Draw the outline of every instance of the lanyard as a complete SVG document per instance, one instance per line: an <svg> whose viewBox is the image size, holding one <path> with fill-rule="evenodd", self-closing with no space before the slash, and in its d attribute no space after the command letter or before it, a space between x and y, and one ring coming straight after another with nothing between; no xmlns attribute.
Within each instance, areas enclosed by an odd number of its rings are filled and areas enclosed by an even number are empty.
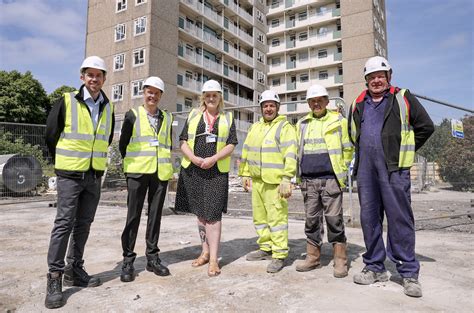
<svg viewBox="0 0 474 313"><path fill-rule="evenodd" d="M214 129L214 125L219 115L215 116L217 117L212 117L212 115L208 113L207 109L205 112L205 116L204 120L206 125L206 132L212 133L213 129Z"/></svg>

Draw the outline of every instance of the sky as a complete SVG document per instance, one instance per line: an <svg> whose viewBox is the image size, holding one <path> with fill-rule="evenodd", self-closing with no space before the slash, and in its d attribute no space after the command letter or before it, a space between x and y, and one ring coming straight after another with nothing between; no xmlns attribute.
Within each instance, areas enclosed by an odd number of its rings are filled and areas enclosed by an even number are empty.
<svg viewBox="0 0 474 313"><path fill-rule="evenodd" d="M392 84L404 88L409 88L412 92L474 110L474 75L473 58L474 0L386 0L388 59L393 69ZM0 70L24 72L28 70L41 82L48 94L63 85L76 86L80 85L79 68L84 57L86 32L87 0L0 0ZM465 112L430 102L421 101L436 124L444 118L461 118Z"/></svg>

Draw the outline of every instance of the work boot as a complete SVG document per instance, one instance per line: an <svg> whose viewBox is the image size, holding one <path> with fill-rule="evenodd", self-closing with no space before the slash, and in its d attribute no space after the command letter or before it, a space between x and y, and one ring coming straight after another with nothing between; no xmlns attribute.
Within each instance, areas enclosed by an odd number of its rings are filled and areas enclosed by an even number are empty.
<svg viewBox="0 0 474 313"><path fill-rule="evenodd" d="M120 278L121 281L124 282L131 282L134 280L135 276L134 267L132 262L123 262Z"/></svg>
<svg viewBox="0 0 474 313"><path fill-rule="evenodd" d="M366 268L364 268L361 272L353 276L353 282L357 284L368 285L372 284L376 282L384 282L388 280L388 276L386 271L380 272L375 272L370 270Z"/></svg>
<svg viewBox="0 0 474 313"><path fill-rule="evenodd" d="M319 246L315 246L309 243L308 242L306 246L307 252L306 257L304 261L300 261L296 266L296 271L301 272L303 272L310 271L319 267L320 265L321 247Z"/></svg>
<svg viewBox="0 0 474 313"><path fill-rule="evenodd" d="M154 272L156 275L161 276L166 276L170 275L170 273L169 269L165 266L161 264L161 260L158 258L150 260L147 261L146 270L150 272Z"/></svg>
<svg viewBox="0 0 474 313"><path fill-rule="evenodd" d="M421 285L418 280L419 279L413 278L403 278L403 282L404 292L407 296L414 297L422 297L422 292Z"/></svg>
<svg viewBox="0 0 474 313"><path fill-rule="evenodd" d="M92 287L96 287L102 284L100 278L91 276L86 272L83 266L75 266L68 264L65 269L64 274L64 286Z"/></svg>
<svg viewBox="0 0 474 313"><path fill-rule="evenodd" d="M45 302L45 307L49 309L59 308L63 306L64 302L62 290L62 272L53 272L47 274L47 288Z"/></svg>
<svg viewBox="0 0 474 313"><path fill-rule="evenodd" d="M264 251L259 249L259 250L254 251L247 254L246 256L246 260L249 261L269 260L272 259L272 252L270 251Z"/></svg>
<svg viewBox="0 0 474 313"><path fill-rule="evenodd" d="M276 273L280 271L284 266L284 260L286 259L279 259L273 258L271 262L267 267L267 273Z"/></svg>
<svg viewBox="0 0 474 313"><path fill-rule="evenodd" d="M347 261L346 244L344 243L335 243L333 246L334 264L334 268L333 273L334 277L338 278L342 278L347 276L348 274Z"/></svg>

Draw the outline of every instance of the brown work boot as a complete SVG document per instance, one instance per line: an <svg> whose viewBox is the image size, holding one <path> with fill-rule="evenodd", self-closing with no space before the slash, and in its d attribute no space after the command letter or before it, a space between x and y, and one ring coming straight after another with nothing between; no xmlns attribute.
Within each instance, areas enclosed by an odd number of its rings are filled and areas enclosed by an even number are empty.
<svg viewBox="0 0 474 313"><path fill-rule="evenodd" d="M318 268L320 265L321 247L319 246L315 246L311 244L307 243L307 253L306 257L304 261L300 261L296 266L296 271L300 272L304 272L312 270Z"/></svg>
<svg viewBox="0 0 474 313"><path fill-rule="evenodd" d="M336 243L333 245L334 257L334 269L333 273L334 277L338 278L342 278L347 276L348 274L347 262L346 243Z"/></svg>

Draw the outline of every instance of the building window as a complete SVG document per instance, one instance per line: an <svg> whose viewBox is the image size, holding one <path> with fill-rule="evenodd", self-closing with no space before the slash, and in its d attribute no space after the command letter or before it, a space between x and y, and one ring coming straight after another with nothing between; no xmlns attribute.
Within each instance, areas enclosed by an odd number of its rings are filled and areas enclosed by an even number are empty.
<svg viewBox="0 0 474 313"><path fill-rule="evenodd" d="M138 18L134 22L134 35L136 36L142 34L146 32L146 26L147 20L146 16Z"/></svg>
<svg viewBox="0 0 474 313"><path fill-rule="evenodd" d="M278 46L280 45L280 41L277 37L276 39L273 39L272 42L272 47Z"/></svg>
<svg viewBox="0 0 474 313"><path fill-rule="evenodd" d="M124 24L117 24L115 28L115 42L121 41L125 39L126 37L126 25Z"/></svg>
<svg viewBox="0 0 474 313"><path fill-rule="evenodd" d="M322 49L318 50L318 58L326 58L327 56L327 49Z"/></svg>
<svg viewBox="0 0 474 313"><path fill-rule="evenodd" d="M304 101L305 99L306 101L306 94L301 94L300 96L300 100Z"/></svg>
<svg viewBox="0 0 474 313"><path fill-rule="evenodd" d="M299 34L299 39L300 41L304 41L308 39L308 35L307 32L303 32Z"/></svg>
<svg viewBox="0 0 474 313"><path fill-rule="evenodd" d="M263 53L257 50L257 61L261 62L261 63L265 64L265 58Z"/></svg>
<svg viewBox="0 0 474 313"><path fill-rule="evenodd" d="M318 29L318 36L322 37L326 36L328 32L328 28L326 27L322 27Z"/></svg>
<svg viewBox="0 0 474 313"><path fill-rule="evenodd" d="M302 73L304 74L300 74L300 82L308 82L309 78L308 74L306 73Z"/></svg>
<svg viewBox="0 0 474 313"><path fill-rule="evenodd" d="M287 112L292 112L296 111L297 103L288 103L287 106Z"/></svg>
<svg viewBox="0 0 474 313"><path fill-rule="evenodd" d="M280 65L281 59L280 57L275 57L273 58L272 59L272 66L276 66Z"/></svg>
<svg viewBox="0 0 474 313"><path fill-rule="evenodd" d="M127 9L127 0L117 0L116 3L116 13L123 11Z"/></svg>
<svg viewBox="0 0 474 313"><path fill-rule="evenodd" d="M114 56L114 71L120 71L124 69L125 53L121 53Z"/></svg>
<svg viewBox="0 0 474 313"><path fill-rule="evenodd" d="M298 54L299 60L300 61L307 61L308 59L308 52L301 52Z"/></svg>
<svg viewBox="0 0 474 313"><path fill-rule="evenodd" d="M278 7L280 3L279 4L279 0L272 0L271 6L272 8L276 8Z"/></svg>
<svg viewBox="0 0 474 313"><path fill-rule="evenodd" d="M142 65L145 63L145 48L139 48L141 49L137 49L133 50L133 66L137 66Z"/></svg>
<svg viewBox="0 0 474 313"><path fill-rule="evenodd" d="M131 83L132 95L132 99L135 98L137 98L143 95L143 86L144 80L140 80L136 81L132 81Z"/></svg>
<svg viewBox="0 0 474 313"><path fill-rule="evenodd" d="M272 85L275 86L279 86L280 84L280 78L273 78L272 81Z"/></svg>
<svg viewBox="0 0 474 313"><path fill-rule="evenodd" d="M117 84L112 86L112 98L114 102L121 101L123 100L124 86L123 84Z"/></svg>
<svg viewBox="0 0 474 313"><path fill-rule="evenodd" d="M280 23L279 19L274 19L271 21L271 25L274 29L274 27L278 27L279 25L279 21Z"/></svg>
<svg viewBox="0 0 474 313"><path fill-rule="evenodd" d="M265 85L265 74L262 72L258 71L257 74L257 82L261 84Z"/></svg>
<svg viewBox="0 0 474 313"><path fill-rule="evenodd" d="M147 0L136 0L135 6L136 4L136 6L139 5L143 4L147 2Z"/></svg>
<svg viewBox="0 0 474 313"><path fill-rule="evenodd" d="M328 79L328 74L327 70L323 70L325 71L319 71L319 78L320 80L324 80Z"/></svg>
<svg viewBox="0 0 474 313"><path fill-rule="evenodd" d="M298 19L301 21L306 20L307 18L307 13L305 10L304 12L300 12L298 15Z"/></svg>
<svg viewBox="0 0 474 313"><path fill-rule="evenodd" d="M256 12L256 16L258 21L263 24L264 22L263 13L260 11L256 9L255 8Z"/></svg>
<svg viewBox="0 0 474 313"><path fill-rule="evenodd" d="M265 35L263 33L259 32L257 34L257 40L263 44L265 41Z"/></svg>

